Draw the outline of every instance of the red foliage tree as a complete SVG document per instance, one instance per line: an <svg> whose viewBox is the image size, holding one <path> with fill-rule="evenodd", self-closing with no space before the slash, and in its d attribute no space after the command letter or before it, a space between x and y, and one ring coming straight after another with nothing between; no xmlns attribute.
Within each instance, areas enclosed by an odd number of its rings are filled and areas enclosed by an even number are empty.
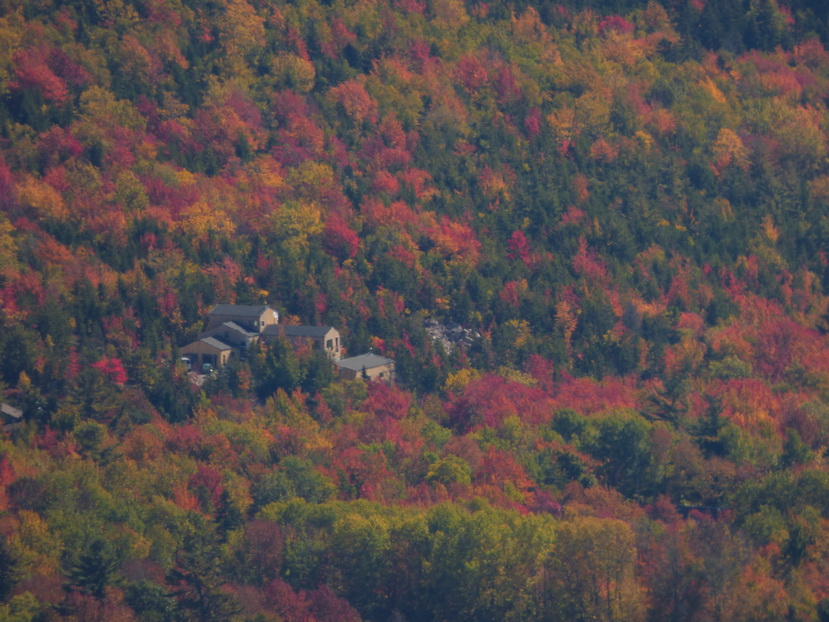
<svg viewBox="0 0 829 622"><path fill-rule="evenodd" d="M357 39L356 35L348 29L348 28L340 18L335 18L331 21L330 30L330 36L320 43L321 50L326 57L331 58L337 57L347 45L355 43Z"/></svg>
<svg viewBox="0 0 829 622"><path fill-rule="evenodd" d="M455 76L458 81L468 93L472 94L478 91L489 82L489 78L487 68L479 54L467 54L458 61L456 67Z"/></svg>
<svg viewBox="0 0 829 622"><path fill-rule="evenodd" d="M265 585L263 589L265 603L268 609L276 613L287 622L310 622L314 619L310 611L310 604L304 592L296 593L289 584L277 577Z"/></svg>
<svg viewBox="0 0 829 622"><path fill-rule="evenodd" d="M372 124L376 123L378 114L378 105L376 100L369 95L361 81L354 79L342 83L330 90L330 94L336 103L340 104L346 114L355 124L360 125L365 122Z"/></svg>
<svg viewBox="0 0 829 622"><path fill-rule="evenodd" d="M339 597L326 585L322 585L316 589L307 593L307 597L310 602L310 609L316 620L330 622L360 622L361 618L358 612L345 600Z"/></svg>
<svg viewBox="0 0 829 622"><path fill-rule="evenodd" d="M340 452L332 462L332 469L340 481L358 498L366 498L372 500L382 500L384 496L382 486L385 481L394 478L394 474L389 470L385 455L382 451L370 450L364 450L357 447L348 447Z"/></svg>
<svg viewBox="0 0 829 622"><path fill-rule="evenodd" d="M621 34L632 34L634 30L634 25L623 17L616 15L601 20L598 25L598 31L601 36L604 36L611 32L615 32Z"/></svg>
<svg viewBox="0 0 829 622"><path fill-rule="evenodd" d="M69 132L65 129L58 126L52 126L52 128L38 137L38 149L41 162L44 168L58 164L60 162L78 155L83 152L83 148L79 141Z"/></svg>
<svg viewBox="0 0 829 622"><path fill-rule="evenodd" d="M481 378L468 383L460 395L451 397L446 404L446 411L454 428L464 431L473 429L481 425L498 428L507 417L516 416L529 423L541 423L549 420L551 413L547 394L542 390L516 382L507 381L502 376L486 375Z"/></svg>
<svg viewBox="0 0 829 622"><path fill-rule="evenodd" d="M240 553L244 564L244 572L251 577L262 583L272 580L277 581L282 566L285 537L279 525L271 521L261 520L252 520L244 527L244 536Z"/></svg>
<svg viewBox="0 0 829 622"><path fill-rule="evenodd" d="M509 251L507 255L508 259L520 259L526 263L529 261L530 255L530 250L528 242L524 233L519 230L515 230L511 236L508 242Z"/></svg>
<svg viewBox="0 0 829 622"><path fill-rule="evenodd" d="M636 408L637 404L635 383L628 380L608 378L600 382L588 377L575 379L567 376L562 382L557 385L553 395L553 408L558 409L569 408L585 414L589 414L615 408Z"/></svg>
<svg viewBox="0 0 829 622"><path fill-rule="evenodd" d="M14 203L14 198L15 194L14 189L14 182L11 170L5 162L0 158L0 209L9 210Z"/></svg>
<svg viewBox="0 0 829 622"><path fill-rule="evenodd" d="M344 216L335 213L330 216L326 222L323 234L323 240L326 250L341 261L355 257L359 247L359 237L355 231L350 227Z"/></svg>
<svg viewBox="0 0 829 622"><path fill-rule="evenodd" d="M467 224L453 221L445 216L440 219L439 225L428 229L427 234L441 253L447 256L452 256L466 263L473 265L477 263L481 245L471 227Z"/></svg>
<svg viewBox="0 0 829 622"><path fill-rule="evenodd" d="M504 286L499 295L502 301L511 306L516 308L519 306L521 297L527 290L527 281L523 279L518 281L510 281L504 284Z"/></svg>
<svg viewBox="0 0 829 622"><path fill-rule="evenodd" d="M289 112L286 116L285 125L277 131L277 140L272 152L275 158L281 163L287 166L294 166L306 160L311 160L319 158L324 154L325 144L325 137L323 132L314 121L304 114L299 112Z"/></svg>
<svg viewBox="0 0 829 622"><path fill-rule="evenodd" d="M192 424L187 424L182 426L169 429L166 444L173 451L186 453L193 456L198 455L201 451L206 439L204 433L197 427Z"/></svg>
<svg viewBox="0 0 829 622"><path fill-rule="evenodd" d="M222 485L223 477L217 470L212 467L200 464L196 473L191 476L188 482L188 488L197 495L206 510L208 501L214 509L219 505L224 489Z"/></svg>
<svg viewBox="0 0 829 622"><path fill-rule="evenodd" d="M578 273L587 279L599 282L603 282L607 280L608 273L604 262L595 250L589 248L585 238L581 237L579 241L579 249L572 261L573 267Z"/></svg>
<svg viewBox="0 0 829 622"><path fill-rule="evenodd" d="M65 82L52 71L47 62L49 52L44 48L35 48L18 53L15 57L15 79L8 85L14 90L31 90L39 93L48 102L61 106L68 98L68 89Z"/></svg>
<svg viewBox="0 0 829 622"><path fill-rule="evenodd" d="M400 184L393 174L384 169L376 173L372 186L372 190L377 193L385 194L391 197L396 196L400 190Z"/></svg>
<svg viewBox="0 0 829 622"><path fill-rule="evenodd" d="M122 385L126 383L127 379L127 374L120 359L113 357L104 357L97 362L90 365L96 369L114 383L118 385Z"/></svg>
<svg viewBox="0 0 829 622"><path fill-rule="evenodd" d="M8 506L8 498L6 490L9 485L15 480L15 471L11 463L5 455L0 458L0 511L5 511Z"/></svg>
<svg viewBox="0 0 829 622"><path fill-rule="evenodd" d="M389 418L400 419L404 418L407 414L411 405L412 398L410 394L396 387L393 387L383 382L375 382L369 384L369 395L361 407L381 418Z"/></svg>
<svg viewBox="0 0 829 622"><path fill-rule="evenodd" d="M502 489L508 483L513 485L518 491L525 492L533 485L533 481L527 474L524 468L517 462L513 456L504 451L490 447L484 454L482 462L478 470L475 474L475 483L480 484L485 483Z"/></svg>
<svg viewBox="0 0 829 622"><path fill-rule="evenodd" d="M523 94L516 78L514 68L501 61L498 66L494 79L494 86L499 102L503 105L507 105L518 101L522 98Z"/></svg>

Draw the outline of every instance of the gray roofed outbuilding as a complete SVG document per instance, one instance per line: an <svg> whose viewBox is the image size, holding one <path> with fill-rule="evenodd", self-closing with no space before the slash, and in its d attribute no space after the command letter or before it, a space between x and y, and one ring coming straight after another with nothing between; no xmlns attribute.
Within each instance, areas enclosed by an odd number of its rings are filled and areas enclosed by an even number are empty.
<svg viewBox="0 0 829 622"><path fill-rule="evenodd" d="M336 361L337 366L360 372L359 371L371 369L382 366L386 366L394 363L394 360L371 353L365 354Z"/></svg>
<svg viewBox="0 0 829 622"><path fill-rule="evenodd" d="M0 413L11 417L15 419L20 419L23 415L23 410L14 407L7 403L2 403L0 406Z"/></svg>

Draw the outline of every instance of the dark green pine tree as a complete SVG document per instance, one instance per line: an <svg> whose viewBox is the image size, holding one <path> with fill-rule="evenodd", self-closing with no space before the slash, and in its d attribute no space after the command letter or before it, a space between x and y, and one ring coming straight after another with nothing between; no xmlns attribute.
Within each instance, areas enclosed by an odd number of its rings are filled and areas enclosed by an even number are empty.
<svg viewBox="0 0 829 622"><path fill-rule="evenodd" d="M18 561L13 555L8 543L4 539L0 541L0 601L5 601L16 583L16 573L18 565Z"/></svg>
<svg viewBox="0 0 829 622"><path fill-rule="evenodd" d="M214 525L197 515L193 515L191 523L185 526L185 532L181 549L177 552L175 565L168 575L168 581L173 587L173 593L178 599L178 610L184 620L197 620L201 622L223 621L229 619L239 611L239 605L232 596L220 589L223 584L221 550L218 533Z"/></svg>
<svg viewBox="0 0 829 622"><path fill-rule="evenodd" d="M100 600L104 599L107 586L117 583L117 572L120 564L115 549L109 541L100 537L96 537L87 544L84 552L75 560L71 562L65 572L71 586L76 586Z"/></svg>
<svg viewBox="0 0 829 622"><path fill-rule="evenodd" d="M721 456L725 453L725 447L720 434L722 428L726 425L727 421L722 415L722 405L719 399L709 398L709 402L707 410L700 419L695 431L695 435L697 443L706 457Z"/></svg>
<svg viewBox="0 0 829 622"><path fill-rule="evenodd" d="M264 400L278 390L282 389L289 393L302 384L305 376L305 371L300 363L292 346L286 339L281 338L276 340L271 344L264 357L262 369L257 370L258 381L256 388L257 397Z"/></svg>
<svg viewBox="0 0 829 622"><path fill-rule="evenodd" d="M217 532L220 542L226 542L228 533L240 527L244 524L244 518L241 512L233 502L227 490L223 490L216 511L215 520Z"/></svg>

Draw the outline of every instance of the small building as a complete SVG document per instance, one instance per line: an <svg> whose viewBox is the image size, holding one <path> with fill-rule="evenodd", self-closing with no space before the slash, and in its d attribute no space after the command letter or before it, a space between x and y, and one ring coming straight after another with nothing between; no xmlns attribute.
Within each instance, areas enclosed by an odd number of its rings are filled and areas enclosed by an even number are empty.
<svg viewBox="0 0 829 622"><path fill-rule="evenodd" d="M208 336L199 339L180 349L180 353L191 361L191 368L196 371L203 371L205 365L209 364L213 369L217 369L227 364L234 354L234 347L214 337Z"/></svg>
<svg viewBox="0 0 829 622"><path fill-rule="evenodd" d="M247 351L252 345L258 341L260 333L247 330L235 322L228 321L207 330L199 334L199 338L212 337L216 338L223 342L232 346L236 349L239 358L246 358Z"/></svg>
<svg viewBox="0 0 829 622"><path fill-rule="evenodd" d="M235 323L245 330L256 333L261 333L266 327L278 324L279 319L278 312L268 305L251 305L217 304L208 312L208 330L229 322Z"/></svg>
<svg viewBox="0 0 829 622"><path fill-rule="evenodd" d="M394 382L394 360L371 353L361 355L339 360L335 362L339 369L340 377L346 380L353 380L359 377L365 377L371 380L381 380L390 384Z"/></svg>
<svg viewBox="0 0 829 622"><path fill-rule="evenodd" d="M312 350L324 350L332 360L339 360L341 353L341 340L340 333L334 328L330 326L303 326L281 325L266 326L262 334L262 338L267 341L283 337L287 339L296 346L302 343L307 343Z"/></svg>
<svg viewBox="0 0 829 622"><path fill-rule="evenodd" d="M7 403L2 403L0 406L0 426L5 430L11 430L19 428L22 426L23 411L21 409L14 407Z"/></svg>

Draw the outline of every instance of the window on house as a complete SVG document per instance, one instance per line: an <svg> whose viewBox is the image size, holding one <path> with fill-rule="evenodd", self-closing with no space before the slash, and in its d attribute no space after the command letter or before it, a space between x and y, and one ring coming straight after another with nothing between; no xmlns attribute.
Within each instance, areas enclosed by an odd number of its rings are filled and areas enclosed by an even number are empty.
<svg viewBox="0 0 829 622"><path fill-rule="evenodd" d="M334 340L330 339L326 341L326 348L329 349L333 349L333 341Z"/></svg>

